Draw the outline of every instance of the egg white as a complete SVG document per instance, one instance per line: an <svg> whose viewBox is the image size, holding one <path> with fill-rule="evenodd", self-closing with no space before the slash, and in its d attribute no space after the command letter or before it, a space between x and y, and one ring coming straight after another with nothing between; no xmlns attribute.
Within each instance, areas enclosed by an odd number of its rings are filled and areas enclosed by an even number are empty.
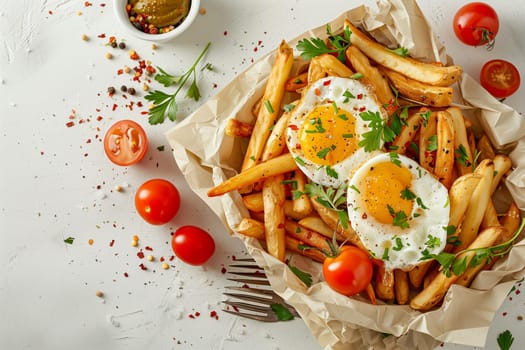
<svg viewBox="0 0 525 350"><path fill-rule="evenodd" d="M354 153L337 163L326 166L306 157L301 145L301 128L305 123L309 123L309 115L316 107L325 106L346 111L355 117L355 132L353 141L357 144L363 139L363 134L371 130L367 122L360 117L361 113L365 112L380 113L382 118L386 118L384 111L378 104L374 94L363 84L359 81L354 79L335 77L326 77L311 84L303 94L302 99L292 112L288 126L286 139L288 148L296 160L298 166L311 181L326 186L339 187L348 182L349 175L361 164L375 154L374 152L367 152L361 147L357 147ZM326 133L327 139L334 136ZM382 139L379 147L383 146Z"/></svg>
<svg viewBox="0 0 525 350"><path fill-rule="evenodd" d="M374 198L364 198L363 189L359 188L373 167L383 162L391 162L393 158L390 153L383 153L370 159L356 170L350 181L347 196L348 213L352 228L356 231L365 247L371 252L372 256L383 260L386 268L391 269L397 268L408 269L420 263L423 256L423 251L433 254L437 254L443 250L446 244L447 236L446 229L450 213L448 193L447 189L428 172L416 162L400 154L395 157L401 166L409 170L411 175L410 191L420 200L414 200L412 212L406 213L409 227L404 228L391 224L386 224L377 220L366 212L366 201L374 200ZM382 191L378 191L377 196L385 195Z"/></svg>

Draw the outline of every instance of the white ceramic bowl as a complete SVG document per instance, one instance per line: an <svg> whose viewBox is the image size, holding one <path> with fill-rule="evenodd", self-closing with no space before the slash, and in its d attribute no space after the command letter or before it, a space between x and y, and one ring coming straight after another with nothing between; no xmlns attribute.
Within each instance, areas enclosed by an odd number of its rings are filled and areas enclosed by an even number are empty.
<svg viewBox="0 0 525 350"><path fill-rule="evenodd" d="M200 4L200 0L191 0L189 12L186 18L176 27L170 32L159 34L151 34L143 32L135 27L130 21L126 8L127 3L128 5L128 0L114 0L114 11L118 20L129 33L141 39L151 41L165 41L170 40L178 36L188 29L199 13Z"/></svg>

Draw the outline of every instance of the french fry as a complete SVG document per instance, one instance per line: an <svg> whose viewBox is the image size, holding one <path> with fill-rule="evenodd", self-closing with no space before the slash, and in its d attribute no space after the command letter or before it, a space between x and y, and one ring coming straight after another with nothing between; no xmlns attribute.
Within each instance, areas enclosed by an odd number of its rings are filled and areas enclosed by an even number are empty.
<svg viewBox="0 0 525 350"><path fill-rule="evenodd" d="M356 232L352 229L350 225L345 229L341 224L337 212L326 207L317 201L315 197L311 197L312 206L319 215L324 222L333 230L338 234L342 236L346 240L364 250L367 251Z"/></svg>
<svg viewBox="0 0 525 350"><path fill-rule="evenodd" d="M395 292L395 298L398 304L403 305L407 303L409 299L410 295L410 289L408 281L408 272L398 269L394 269L394 278L395 282L394 286Z"/></svg>
<svg viewBox="0 0 525 350"><path fill-rule="evenodd" d="M512 161L507 155L499 154L493 158L494 168L494 175L490 190L492 195L494 193L499 185L501 180L506 173L512 168Z"/></svg>
<svg viewBox="0 0 525 350"><path fill-rule="evenodd" d="M263 197L262 192L254 192L243 196L243 202L247 209L249 209L252 213L252 218L255 213L262 213L264 210ZM299 212L295 211L293 201L291 200L285 200L284 204L284 208L285 216L297 220L301 220L306 216L304 212Z"/></svg>
<svg viewBox="0 0 525 350"><path fill-rule="evenodd" d="M454 156L454 131L452 119L449 113L445 111L437 111L437 147L436 162L434 172L439 181L443 183L449 189L453 180Z"/></svg>
<svg viewBox="0 0 525 350"><path fill-rule="evenodd" d="M207 193L209 197L218 196L253 184L270 177L296 170L297 166L291 154L290 153L286 153L278 157L273 158L265 162L260 163L255 166L228 179L211 189Z"/></svg>
<svg viewBox="0 0 525 350"><path fill-rule="evenodd" d="M407 77L395 71L382 66L380 69L382 73L386 75L386 76L399 93L400 95L429 106L432 107L447 107L452 103L453 97L453 88L446 86L435 86L423 83Z"/></svg>
<svg viewBox="0 0 525 350"><path fill-rule="evenodd" d="M369 38L346 19L344 27L348 27L352 33L350 37L351 43L359 48L364 54L377 63L403 74L410 78L427 84L439 86L449 86L456 82L460 77L462 72L462 68L456 65L452 66L441 66L425 63L409 58L400 56L390 51L385 47Z"/></svg>
<svg viewBox="0 0 525 350"><path fill-rule="evenodd" d="M434 277L428 286L427 286L411 300L410 305L414 310L426 311L440 303L450 286L457 281L459 277L452 272L447 277L442 270ZM466 251L460 254L457 259L465 258L468 266L476 252L469 250L473 249L484 248L492 246L499 236L507 230L503 227L490 227L480 232L472 243L468 247L469 251Z"/></svg>
<svg viewBox="0 0 525 350"><path fill-rule="evenodd" d="M354 72L333 56L329 54L322 54L311 59L311 60L308 72L308 83L310 84L314 82L327 76L333 76L344 77L348 78L354 74Z"/></svg>
<svg viewBox="0 0 525 350"><path fill-rule="evenodd" d="M307 178L302 171L299 170L294 172L292 177L290 180L294 185L294 191L293 206L293 211L303 216L309 215L313 210L311 202L308 196L305 192L305 186L307 182ZM296 195L296 193L300 193L300 195Z"/></svg>
<svg viewBox="0 0 525 350"><path fill-rule="evenodd" d="M315 249L306 249L299 247L304 245L304 243L294 238L287 235L285 239L286 248L290 251L295 253L301 255L308 257L317 262L323 263L326 258L323 253Z"/></svg>
<svg viewBox="0 0 525 350"><path fill-rule="evenodd" d="M492 226L499 226L500 224L496 210L492 201L493 200L489 200L487 204L487 207L484 214L482 221L480 225L480 229L484 229L489 227Z"/></svg>
<svg viewBox="0 0 525 350"><path fill-rule="evenodd" d="M250 218L243 218L238 225L236 230L240 233L247 236L255 238L259 240L265 240L265 229L264 224L260 221Z"/></svg>
<svg viewBox="0 0 525 350"><path fill-rule="evenodd" d="M318 216L307 216L298 221L298 224L306 228L317 232L328 238L332 238L335 233L336 236L336 240L340 242L344 241L345 239L344 237L336 232L331 228Z"/></svg>
<svg viewBox="0 0 525 350"><path fill-rule="evenodd" d="M485 159L494 159L495 155L495 152L493 147L491 143L486 134L484 134L478 139L477 143L477 147L476 148L479 153L479 157L478 160L481 161Z"/></svg>
<svg viewBox="0 0 525 350"><path fill-rule="evenodd" d="M349 46L346 51L346 57L356 71L364 76L372 85L378 100L382 106L394 102L395 97L387 81L378 69L370 64L369 59L355 46Z"/></svg>
<svg viewBox="0 0 525 350"><path fill-rule="evenodd" d="M464 249L472 243L476 237L489 201L491 196L490 189L493 179L494 165L492 160L486 159L479 164L474 173L480 174L482 176L479 183L474 190L470 198L468 206L457 237L459 242L458 246L455 247L454 252L458 252Z"/></svg>
<svg viewBox="0 0 525 350"><path fill-rule="evenodd" d="M274 158L288 151L286 145L286 131L290 117L291 116L290 112L284 112L280 118L277 121L272 129L267 141L264 147L261 159L263 162L269 159Z"/></svg>
<svg viewBox="0 0 525 350"><path fill-rule="evenodd" d="M308 82L308 72L304 72L292 77L291 77L286 81L285 86L285 90L288 92L297 92L301 89L307 86Z"/></svg>
<svg viewBox="0 0 525 350"><path fill-rule="evenodd" d="M397 154L405 154L407 147L414 138L415 134L418 132L420 125L422 121L420 114L422 110L411 110L405 124L401 130L400 134L393 140L392 144L396 150Z"/></svg>
<svg viewBox="0 0 525 350"><path fill-rule="evenodd" d="M330 247L327 241L327 238L319 233L308 229L301 226L296 222L291 220L286 220L285 224L285 228L287 235L294 238L306 243L311 246L322 250L323 251L330 252Z"/></svg>
<svg viewBox="0 0 525 350"><path fill-rule="evenodd" d="M426 122L422 122L420 129L419 142L419 161L420 165L428 171L432 173L434 172L434 162L433 153L429 151L429 147L430 141L432 137L436 137L437 131L437 112L431 112Z"/></svg>
<svg viewBox="0 0 525 350"><path fill-rule="evenodd" d="M279 114L284 94L284 86L292 67L293 61L293 49L288 46L283 40L278 49L274 63L268 79L257 118L255 124L245 155L241 171L245 171L258 163L269 135L271 127L273 126Z"/></svg>
<svg viewBox="0 0 525 350"><path fill-rule="evenodd" d="M285 240L285 216L284 211L285 191L283 183L284 178L283 174L268 178L264 182L262 192L263 193L264 211L264 222L266 243L268 252L271 255L284 262L286 249Z"/></svg>
<svg viewBox="0 0 525 350"><path fill-rule="evenodd" d="M472 166L474 161L472 153L469 145L465 123L465 120L462 113L460 109L456 107L451 107L446 110L451 116L454 127L455 142L454 143L456 158L459 161L456 161L456 168L461 176L472 171Z"/></svg>
<svg viewBox="0 0 525 350"><path fill-rule="evenodd" d="M258 117L262 102L262 97L261 97L254 103L251 109L251 111L252 115L256 118Z"/></svg>
<svg viewBox="0 0 525 350"><path fill-rule="evenodd" d="M421 287L427 273L427 272L432 270L435 266L436 262L433 260L429 260L421 263L415 266L410 270L408 272L408 276L411 284L415 289L419 289Z"/></svg>
<svg viewBox="0 0 525 350"><path fill-rule="evenodd" d="M229 136L238 137L250 137L253 130L253 125L232 118L227 121L227 123L225 129L225 134Z"/></svg>
<svg viewBox="0 0 525 350"><path fill-rule="evenodd" d="M393 271L385 269L383 264L377 268L375 275L375 293L379 299L385 301L389 301L394 300L395 296L394 286L395 282L394 283L395 279Z"/></svg>
<svg viewBox="0 0 525 350"><path fill-rule="evenodd" d="M510 240L512 236L518 229L520 224L521 218L520 211L516 203L512 202L506 212L503 216L501 220L501 225L508 231L500 236L500 237L496 242L496 244L501 244ZM484 269L490 269L496 262L501 257L494 257L491 261L485 264Z"/></svg>

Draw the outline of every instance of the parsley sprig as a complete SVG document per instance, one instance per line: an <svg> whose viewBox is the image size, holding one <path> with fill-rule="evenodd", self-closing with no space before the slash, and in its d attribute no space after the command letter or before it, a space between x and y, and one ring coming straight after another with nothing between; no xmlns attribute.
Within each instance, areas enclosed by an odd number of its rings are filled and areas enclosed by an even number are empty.
<svg viewBox="0 0 525 350"><path fill-rule="evenodd" d="M384 140L385 142L389 142L393 141L396 136L395 132L392 129L387 123L387 119L386 121L379 112L366 111L359 114L362 120L368 122L368 126L371 130L367 131L362 135L363 139L359 142L359 146L364 148L365 152L370 152L381 149L381 140Z"/></svg>
<svg viewBox="0 0 525 350"><path fill-rule="evenodd" d="M523 219L519 228L509 240L503 243L491 247L481 248L467 249L454 253L441 252L438 254L431 254L428 250L424 250L421 260L435 259L441 266L445 276L450 277L452 272L455 276L459 276L465 272L468 267L475 267L481 264L485 261L489 262L494 258L506 255L512 248L512 244L517 238L519 236L525 225L525 219ZM473 252L473 254L464 254L469 252Z"/></svg>
<svg viewBox="0 0 525 350"><path fill-rule="evenodd" d="M176 115L178 111L178 107L176 97L181 90L186 84L189 78L193 78L185 96L198 101L201 97L197 82L197 66L200 61L208 50L211 44L209 41L193 64L183 75L179 76L170 75L166 71L159 67L157 67L160 73L155 76L155 80L167 87L174 85L178 86L175 92L171 94L158 90L150 91L145 97L146 100L153 102L154 106L148 111L149 118L148 120L151 125L164 123L166 116L172 121L176 121Z"/></svg>
<svg viewBox="0 0 525 350"><path fill-rule="evenodd" d="M498 335L497 340L498 345L500 349L501 350L509 350L514 342L514 338L512 334L509 330L505 330Z"/></svg>
<svg viewBox="0 0 525 350"><path fill-rule="evenodd" d="M301 52L301 57L302 57L308 60L325 53L337 53L337 58L344 63L346 59L345 53L347 48L351 45L350 39L351 31L346 27L341 35L333 35L330 25L327 25L326 30L327 36L328 34L327 42L322 39L314 37L309 39L307 38L300 40L296 46L297 50Z"/></svg>
<svg viewBox="0 0 525 350"><path fill-rule="evenodd" d="M316 201L324 206L333 210L337 212L340 222L343 228L348 228L349 221L347 212L346 207L346 192L347 186L343 185L336 189L331 187L326 187L326 188L321 185L313 183L305 184L305 190L306 194L310 197L315 197Z"/></svg>

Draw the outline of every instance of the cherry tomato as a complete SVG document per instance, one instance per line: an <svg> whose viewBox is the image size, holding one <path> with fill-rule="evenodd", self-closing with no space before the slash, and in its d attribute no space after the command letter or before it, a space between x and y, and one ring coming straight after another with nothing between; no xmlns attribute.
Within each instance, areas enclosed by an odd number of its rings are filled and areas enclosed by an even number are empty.
<svg viewBox="0 0 525 350"><path fill-rule="evenodd" d="M486 45L489 50L494 46L495 38L499 29L499 20L496 12L492 7L482 2L473 2L465 5L457 11L453 20L453 25L454 31L459 40L468 45L475 46Z"/></svg>
<svg viewBox="0 0 525 350"><path fill-rule="evenodd" d="M505 98L517 91L520 85L520 74L516 67L511 63L507 61L499 59L495 59L487 62L482 67L480 75L480 84L491 94L497 98Z"/></svg>
<svg viewBox="0 0 525 350"><path fill-rule="evenodd" d="M336 291L344 295L349 296L356 294L366 289L372 279L373 269L372 261L364 251L354 246L343 246L335 257L327 257L323 264L323 272L325 280L330 287Z"/></svg>
<svg viewBox="0 0 525 350"><path fill-rule="evenodd" d="M183 226L176 230L172 237L172 248L177 257L186 263L193 265L202 265L211 258L215 250L215 244L213 239L209 233L196 226L186 225L188 226Z"/></svg>
<svg viewBox="0 0 525 350"><path fill-rule="evenodd" d="M138 189L135 195L135 203L136 209L140 216L147 222L154 225L161 225L167 223L175 216L179 209L180 205L180 194L176 187L169 181L162 179L152 179L142 184Z"/></svg>
<svg viewBox="0 0 525 350"><path fill-rule="evenodd" d="M113 163L122 166L128 166L139 162L144 156L148 147L148 141L145 132L141 126L132 120L120 120L111 126L106 133L104 140L104 149L107 156Z"/></svg>

